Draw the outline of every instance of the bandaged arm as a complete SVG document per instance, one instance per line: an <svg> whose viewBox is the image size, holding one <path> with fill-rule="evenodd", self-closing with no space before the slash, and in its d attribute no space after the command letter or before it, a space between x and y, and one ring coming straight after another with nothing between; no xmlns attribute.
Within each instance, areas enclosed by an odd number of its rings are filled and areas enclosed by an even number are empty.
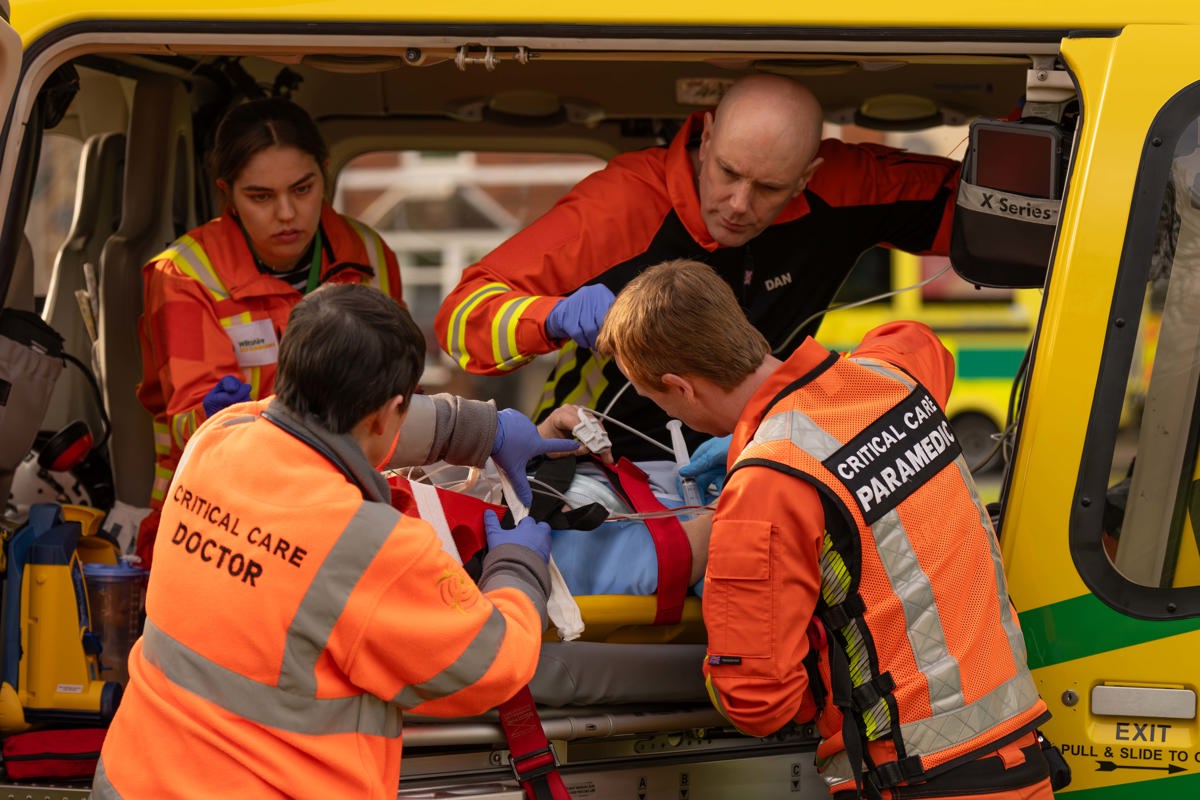
<svg viewBox="0 0 1200 800"><path fill-rule="evenodd" d="M391 468L423 465L441 461L462 466L483 466L491 453L497 432L497 409L492 401L472 400L450 394L423 395L415 393L410 399L410 407L401 429L399 443L389 464Z"/></svg>

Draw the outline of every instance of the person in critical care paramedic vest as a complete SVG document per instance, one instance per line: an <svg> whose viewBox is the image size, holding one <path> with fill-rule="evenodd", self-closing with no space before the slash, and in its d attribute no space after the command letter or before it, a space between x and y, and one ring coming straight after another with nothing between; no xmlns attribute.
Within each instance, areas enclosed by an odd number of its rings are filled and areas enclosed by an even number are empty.
<svg viewBox="0 0 1200 800"><path fill-rule="evenodd" d="M1027 667L1024 641L1007 590L997 540L942 409L953 380L953 359L926 325L895 321L872 330L849 358L829 352L809 337L785 362L772 357L765 339L743 317L734 296L703 263L674 261L647 269L616 297L597 344L616 360L637 391L696 430L715 435L733 434L729 473L713 519L703 597L708 653L704 668L713 702L737 727L752 735L767 735L787 724L819 718L818 768L834 796L1037 798L1052 798L1047 764L1034 729L1050 716Z"/></svg>
<svg viewBox="0 0 1200 800"><path fill-rule="evenodd" d="M138 328L144 369L137 397L153 418L156 466L150 501L152 511L139 527L138 552L149 567L159 510L184 444L205 419L232 402L265 397L273 391L279 343L290 310L308 290L329 283L364 283L404 303L396 256L373 229L334 210L325 199L327 148L308 113L285 98L263 98L232 107L219 124L210 158L211 172L226 204L220 216L182 235L143 267L144 311Z"/></svg>
<svg viewBox="0 0 1200 800"><path fill-rule="evenodd" d="M129 656L130 679L106 738L92 791L97 798L226 797L395 798L400 774L403 711L439 716L479 714L503 702L527 684L534 672L546 621L549 527L530 518L504 530L490 511L484 517L488 550L477 586L422 520L402 515L390 505L390 488L375 466L389 462L423 365L425 345L419 329L399 303L372 288L352 284L322 287L296 305L280 349L277 397L233 405L208 420L188 442L166 500L148 592L145 629Z"/></svg>

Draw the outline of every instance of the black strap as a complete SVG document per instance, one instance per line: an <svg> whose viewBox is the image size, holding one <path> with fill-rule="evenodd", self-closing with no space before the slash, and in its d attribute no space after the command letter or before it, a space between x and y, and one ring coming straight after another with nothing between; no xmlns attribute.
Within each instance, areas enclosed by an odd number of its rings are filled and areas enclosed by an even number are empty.
<svg viewBox="0 0 1200 800"><path fill-rule="evenodd" d="M878 792L872 795L869 791L871 787L863 779L863 762L865 755L865 736L859 729L859 717L852 707L852 688L848 659L842 647L831 638L828 649L832 684L830 693L834 703L842 712L842 726L843 744L850 768L853 774L856 789L855 798L864 798L864 790L869 792L865 796L873 800L879 800Z"/></svg>
<svg viewBox="0 0 1200 800"><path fill-rule="evenodd" d="M537 485L533 485L533 498L529 513L534 519L548 523L553 530L592 530L607 520L610 511L598 503L592 503L572 509L564 509L563 501L559 496L568 490L574 478L576 465L576 459L567 457L558 459L544 458L534 468L532 478L539 483L548 486L553 492L540 491ZM512 524L510 510L503 521L506 526Z"/></svg>
<svg viewBox="0 0 1200 800"><path fill-rule="evenodd" d="M865 604L860 595L855 593L838 605L826 607L821 614L822 620L830 630L840 630L844 628L854 619L861 617L865 612Z"/></svg>
<svg viewBox="0 0 1200 800"><path fill-rule="evenodd" d="M855 708L861 712L869 710L877 704L879 700L890 694L896 687L895 681L890 672L885 672L865 683L852 689L851 698Z"/></svg>

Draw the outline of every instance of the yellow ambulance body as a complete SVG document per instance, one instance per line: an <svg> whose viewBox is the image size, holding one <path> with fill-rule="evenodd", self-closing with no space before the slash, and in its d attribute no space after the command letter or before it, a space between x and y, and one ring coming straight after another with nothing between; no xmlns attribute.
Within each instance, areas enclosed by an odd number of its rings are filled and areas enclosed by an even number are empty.
<svg viewBox="0 0 1200 800"><path fill-rule="evenodd" d="M1054 718L1043 729L1073 769L1073 781L1058 796L1075 800L1189 800L1200 795L1200 548L1200 198L1200 6L1192 2L890 2L812 3L611 0L598 4L463 0L455 5L372 0L248 3L229 0L19 0L0 29L0 296L7 307L40 309L97 368L112 424L110 449L116 498L126 506L146 506L152 468L150 430L132 392L140 373L133 327L140 311L140 264L171 239L216 210L202 162L215 114L251 86L289 92L314 115L331 146L331 175L361 153L380 150L586 153L601 157L662 143L689 112L710 103L733 78L758 70L792 75L814 88L832 123L889 131L1007 119L1013 127L981 126L971 183L960 195L963 225L990 232L982 245L966 231L958 281L1019 290L1023 299L944 320L900 297L869 315L923 315L952 334L963 367L971 346L991 346L1003 335L1005 371L1024 360L1017 387L1006 377L972 399L962 375L954 404L1003 420L1006 462L998 494L999 532L1011 593L1020 612L1031 667ZM810 730L754 741L723 728L703 708L654 718L648 706L557 716L546 723L578 797L820 797ZM476 796L517 797L492 725L459 730L449 741L415 723L406 733L405 787L475 784ZM74 229L39 263L30 199L54 165L44 156L54 136L82 146L78 199L100 210L88 230ZM1053 134L1049 161L1018 160L1017 173L1049 177L1046 192L1023 195L1010 187L1004 206L989 206L997 174L986 130L1028 143L1025 134ZM77 318L85 263L95 271L95 340ZM78 382L48 412L47 427L61 426L88 397ZM850 343L860 332L833 311L821 331L831 344ZM416 261L405 264L405 287L420 288ZM971 327L1005 328L975 340Z"/></svg>

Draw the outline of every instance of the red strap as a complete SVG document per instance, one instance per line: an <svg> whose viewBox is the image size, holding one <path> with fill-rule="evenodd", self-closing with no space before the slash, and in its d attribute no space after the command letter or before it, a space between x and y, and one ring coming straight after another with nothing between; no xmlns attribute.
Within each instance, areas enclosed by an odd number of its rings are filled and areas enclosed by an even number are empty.
<svg viewBox="0 0 1200 800"><path fill-rule="evenodd" d="M654 624L674 624L681 620L692 564L691 548L685 532L678 518L673 516L644 519L654 543L658 566L658 578ZM647 475L626 458L622 458L614 465L603 465L637 513L666 510L651 490Z"/></svg>
<svg viewBox="0 0 1200 800"><path fill-rule="evenodd" d="M490 508L502 517L507 509L503 506L488 503L475 497L438 487L437 493L446 521L456 545L461 560L465 562L487 545L483 523L483 511ZM407 479L393 476L388 479L391 490L391 505L405 515L421 517Z"/></svg>
<svg viewBox="0 0 1200 800"><path fill-rule="evenodd" d="M510 752L510 765L528 800L570 800L570 795L557 769L558 763L555 752L545 736L536 707L528 687L524 687L509 700L497 707L501 724L506 736Z"/></svg>

